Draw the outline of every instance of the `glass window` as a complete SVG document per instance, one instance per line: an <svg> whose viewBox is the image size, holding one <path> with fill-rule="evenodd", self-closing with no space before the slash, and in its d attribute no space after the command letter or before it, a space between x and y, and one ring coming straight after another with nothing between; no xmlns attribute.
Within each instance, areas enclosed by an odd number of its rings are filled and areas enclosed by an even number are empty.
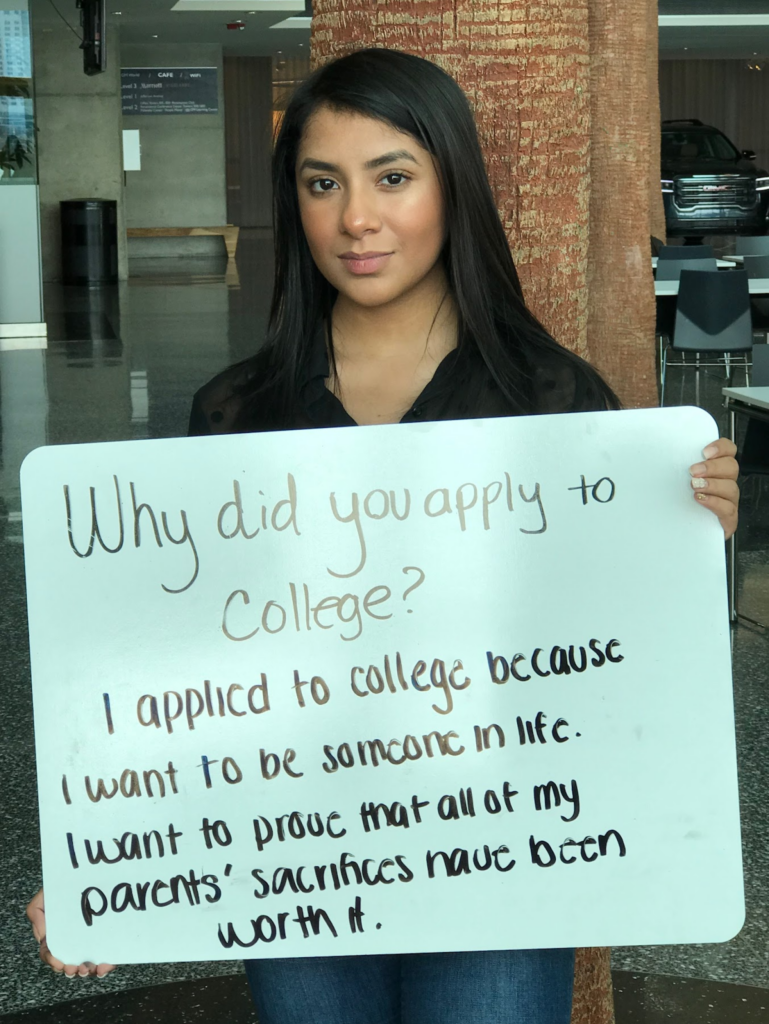
<svg viewBox="0 0 769 1024"><path fill-rule="evenodd" d="M36 183L36 151L29 15L27 10L0 10L0 187L16 184Z"/></svg>
<svg viewBox="0 0 769 1024"><path fill-rule="evenodd" d="M726 137L717 132L695 131L682 131L662 131L662 153L663 159L674 160L727 160L734 161L739 157L739 153Z"/></svg>
<svg viewBox="0 0 769 1024"><path fill-rule="evenodd" d="M310 75L310 65L309 58L291 58L285 59L276 56L273 58L272 73L273 115L273 133L276 134L288 103L296 87Z"/></svg>

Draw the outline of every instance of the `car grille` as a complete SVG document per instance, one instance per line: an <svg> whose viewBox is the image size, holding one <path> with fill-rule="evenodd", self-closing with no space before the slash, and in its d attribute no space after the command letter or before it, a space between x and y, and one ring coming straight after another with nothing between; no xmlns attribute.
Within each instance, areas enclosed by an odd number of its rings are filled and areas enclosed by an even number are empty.
<svg viewBox="0 0 769 1024"><path fill-rule="evenodd" d="M705 206L730 207L745 209L754 207L756 203L756 187L754 178L731 175L719 175L715 176L700 176L677 179L675 183L675 195L676 203L679 208L689 208Z"/></svg>

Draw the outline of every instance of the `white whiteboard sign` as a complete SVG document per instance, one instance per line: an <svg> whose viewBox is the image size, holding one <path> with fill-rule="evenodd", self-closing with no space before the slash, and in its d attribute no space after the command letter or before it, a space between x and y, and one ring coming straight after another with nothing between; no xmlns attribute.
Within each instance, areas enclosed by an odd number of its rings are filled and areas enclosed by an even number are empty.
<svg viewBox="0 0 769 1024"><path fill-rule="evenodd" d="M693 500L688 468L717 434L713 420L699 410L675 409L39 448L23 463L22 484L43 860L50 948L61 960L127 962L727 940L742 927L743 899L723 536L717 520Z"/></svg>
<svg viewBox="0 0 769 1024"><path fill-rule="evenodd" d="M123 167L124 171L141 171L141 153L140 130L123 129L122 133L123 147Z"/></svg>

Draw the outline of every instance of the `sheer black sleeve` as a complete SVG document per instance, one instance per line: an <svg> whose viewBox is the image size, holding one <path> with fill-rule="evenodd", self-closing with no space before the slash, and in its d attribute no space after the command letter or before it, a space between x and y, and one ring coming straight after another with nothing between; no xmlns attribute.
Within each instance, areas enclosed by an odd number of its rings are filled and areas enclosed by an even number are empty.
<svg viewBox="0 0 769 1024"><path fill-rule="evenodd" d="M215 377L196 392L193 398L188 429L188 436L201 436L231 433L237 429L235 424L242 402L237 390L248 376L242 365L237 365L226 370Z"/></svg>
<svg viewBox="0 0 769 1024"><path fill-rule="evenodd" d="M537 413L546 414L569 412L589 412L619 409L620 405L618 398L597 372L588 363L568 353L554 353L549 357L541 359L533 372L534 407Z"/></svg>

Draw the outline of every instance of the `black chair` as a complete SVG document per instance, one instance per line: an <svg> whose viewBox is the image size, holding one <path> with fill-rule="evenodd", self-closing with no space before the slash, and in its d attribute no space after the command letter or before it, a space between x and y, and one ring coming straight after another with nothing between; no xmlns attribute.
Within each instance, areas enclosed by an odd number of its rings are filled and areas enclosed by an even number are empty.
<svg viewBox="0 0 769 1024"><path fill-rule="evenodd" d="M769 250L766 254L760 255L745 255L743 262L743 269L748 273L748 279L769 278Z"/></svg>
<svg viewBox="0 0 769 1024"><path fill-rule="evenodd" d="M658 253L659 260L666 260L670 259L681 260L687 260L709 258L714 257L714 251L713 246L705 245L669 246L666 245L661 248Z"/></svg>
<svg viewBox="0 0 769 1024"><path fill-rule="evenodd" d="M655 333L658 340L659 370L661 382L664 340L670 338L673 334L677 304L676 298L671 296L662 296L657 299L656 308L656 320ZM660 259L657 266L656 280L679 280L682 269L694 269L704 271L717 271L717 260L713 257L701 259ZM696 246L688 247L667 247L673 249L685 249L697 252L702 247Z"/></svg>
<svg viewBox="0 0 769 1024"><path fill-rule="evenodd" d="M741 473L746 476L757 474L764 476L769 475L769 424L758 420L748 419L742 449L738 456ZM753 360L752 385L758 387L769 387L769 345L761 344L753 347Z"/></svg>
<svg viewBox="0 0 769 1024"><path fill-rule="evenodd" d="M769 236L738 236L736 239L735 254L739 256L750 256L765 255L769 254Z"/></svg>
<svg viewBox="0 0 769 1024"><path fill-rule="evenodd" d="M664 405L666 374L670 352L681 353L680 367L694 366L696 373L696 404L699 404L700 382L700 370L702 366L726 366L727 379L731 379L731 354L744 354L746 385L750 383L748 354L753 348L749 290L747 272L740 270L718 273L684 270L681 274L673 336L664 351L662 361L660 406ZM723 357L713 362L702 362L701 353ZM686 362L686 353L694 353L695 361L692 365Z"/></svg>
<svg viewBox="0 0 769 1024"><path fill-rule="evenodd" d="M753 346L753 362L752 385L758 387L769 387L769 345L763 344Z"/></svg>
<svg viewBox="0 0 769 1024"><path fill-rule="evenodd" d="M717 258L712 257L699 259L659 259L656 277L657 281L670 280L679 280L682 270L713 271L718 271Z"/></svg>

